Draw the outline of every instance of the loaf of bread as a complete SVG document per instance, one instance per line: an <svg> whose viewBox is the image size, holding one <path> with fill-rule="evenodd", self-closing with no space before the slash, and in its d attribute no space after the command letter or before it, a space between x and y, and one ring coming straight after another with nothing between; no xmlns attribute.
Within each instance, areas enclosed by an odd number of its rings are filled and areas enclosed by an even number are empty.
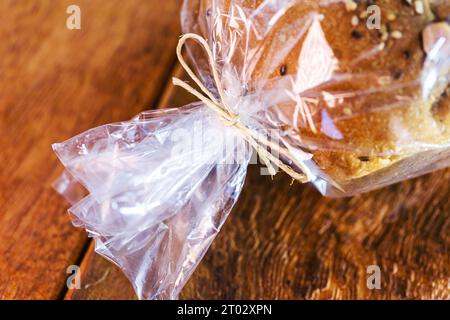
<svg viewBox="0 0 450 320"><path fill-rule="evenodd" d="M246 46L255 50L249 84L269 79L291 78L286 89L299 97L296 103L282 103L274 107L279 115L278 120L294 127L290 132L291 136L303 149L313 154L312 165L318 176L325 180L333 180L343 188L347 194L364 191L414 176L450 164L450 90L449 86L450 48L450 0L310 0L295 1L229 0L217 1L207 0L189 0L198 20L195 25L208 37L217 26L211 16L220 15L226 18L235 15L237 23L228 23L230 28L240 28L243 34L253 31L254 36L248 37ZM237 55L230 63L250 65L242 56ZM245 14L251 23L240 23ZM261 30L267 31L265 35L257 34ZM190 31L191 24L183 31Z"/></svg>

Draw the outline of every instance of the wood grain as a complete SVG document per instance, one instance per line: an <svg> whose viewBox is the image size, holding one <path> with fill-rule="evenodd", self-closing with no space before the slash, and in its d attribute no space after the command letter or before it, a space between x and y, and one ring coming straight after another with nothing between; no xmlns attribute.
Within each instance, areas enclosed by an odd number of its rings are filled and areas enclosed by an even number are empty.
<svg viewBox="0 0 450 320"><path fill-rule="evenodd" d="M310 186L289 186L290 180L284 176L278 176L272 181L259 175L257 168L251 168L245 188L237 207L183 293L184 298L209 298L337 299L449 299L449 247L450 206L448 184L450 177L450 170L440 172L364 195L339 200L324 198ZM367 290L367 266L377 264L381 270L381 290Z"/></svg>
<svg viewBox="0 0 450 320"><path fill-rule="evenodd" d="M63 171L51 149L51 143L58 142L96 125L127 119L155 102L170 73L174 60L173 52L179 32L178 17L179 3L174 1L138 0L79 0L75 3L81 7L81 30L66 29L67 7L74 1L62 0L37 0L21 1L5 0L0 2L1 22L0 33L0 164L0 299L24 298L33 299L59 298L64 290L67 266L77 263L87 240L84 231L72 227L66 212L68 205L51 187L52 181Z"/></svg>
<svg viewBox="0 0 450 320"><path fill-rule="evenodd" d="M450 259L449 253L450 209L450 170L441 171L376 191L351 198L337 199L323 198L311 185L290 184L290 179L280 173L272 182L269 177L260 175L258 166L252 165L250 169L244 189L237 204L219 235L181 294L181 299L449 299ZM135 299L130 285L119 269L94 253L90 247L89 262L82 266L85 270L83 281L89 287L69 292L68 299ZM187 94L168 85L161 105L179 105L192 99ZM369 265L378 265L381 270L381 290L369 290L366 285L368 276L367 269ZM180 76L179 68L175 73Z"/></svg>

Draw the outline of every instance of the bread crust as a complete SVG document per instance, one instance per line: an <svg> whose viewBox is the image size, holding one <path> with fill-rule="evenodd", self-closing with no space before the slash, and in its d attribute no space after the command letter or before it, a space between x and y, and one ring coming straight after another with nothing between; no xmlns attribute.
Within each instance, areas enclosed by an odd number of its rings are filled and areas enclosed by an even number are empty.
<svg viewBox="0 0 450 320"><path fill-rule="evenodd" d="M266 49L262 54L252 76L254 80L287 76L295 77L298 71L298 60L304 40L300 40L283 61L268 72L267 61L275 48L270 48L281 32L314 11L322 16L321 25L326 39L338 62L338 69L334 74L342 76L351 75L350 79L343 81L330 81L302 95L317 99L313 113L316 130L305 124L298 127L298 135L305 144L314 146L308 150L313 153L315 164L335 181L346 181L366 176L422 151L428 145L438 145L450 142L450 104L448 87L441 87L424 99L421 81L426 57L422 41L422 33L428 25L447 18L450 13L450 4L446 1L418 0L422 5L416 5L414 1L395 0L327 1L312 1L304 0L297 3L284 14L264 41ZM381 29L371 29L367 27L368 8L375 4L381 11ZM324 91L332 95L347 94L345 99L330 107L329 100L321 98ZM340 133L339 137L329 134L324 121L324 115L333 121L333 130ZM257 8L262 1L239 1L247 8ZM279 108L288 118L293 116L293 107ZM223 2L223 10L229 10L230 0ZM206 9L211 5L211 0L203 0ZM300 31L293 29L288 35L293 37Z"/></svg>

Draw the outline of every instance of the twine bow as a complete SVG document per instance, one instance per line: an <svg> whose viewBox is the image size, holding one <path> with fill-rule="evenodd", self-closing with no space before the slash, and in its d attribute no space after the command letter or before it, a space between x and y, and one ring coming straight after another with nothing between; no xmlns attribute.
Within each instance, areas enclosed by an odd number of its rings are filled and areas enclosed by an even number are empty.
<svg viewBox="0 0 450 320"><path fill-rule="evenodd" d="M296 159L288 149L283 147L268 140L266 138L250 129L241 123L237 114L227 105L224 92L216 67L212 52L206 40L197 34L189 33L183 35L179 40L176 51L179 62L190 77L198 86L203 93L201 93L185 82L175 77L172 79L174 85L179 86L195 96L218 114L226 126L231 126L239 130L243 137L255 150L260 158L264 163L273 177L276 174L275 165L294 179L304 183L309 181L308 170L304 164ZM193 39L202 45L207 55L217 90L220 98L216 99L210 91L206 88L184 60L182 53L182 49L185 43L189 39ZM278 154L283 156L289 161L294 164L304 172L302 173L296 172L292 167L284 163L277 157L266 149L269 148Z"/></svg>

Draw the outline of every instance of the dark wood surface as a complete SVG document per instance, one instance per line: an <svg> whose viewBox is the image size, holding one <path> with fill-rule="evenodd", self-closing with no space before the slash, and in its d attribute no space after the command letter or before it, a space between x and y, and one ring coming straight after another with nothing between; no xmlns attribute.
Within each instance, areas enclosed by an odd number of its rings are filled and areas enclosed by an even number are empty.
<svg viewBox="0 0 450 320"><path fill-rule="evenodd" d="M50 184L62 170L48 145L95 125L128 118L143 109L152 106L179 106L193 99L185 93L174 88L167 81L171 73L183 77L178 66L173 71L174 49L179 33L177 5L155 1L117 1L88 0L80 2L88 24L79 31L64 30L66 2L58 0L59 5L50 5L50 1L31 1L29 5L0 4L0 10L8 10L10 14L5 28L0 29L3 41L0 45L0 54L7 58L0 61L1 161L6 165L0 168L0 298L9 298L134 299L135 295L128 281L117 267L95 254L83 231L73 228L65 212L68 206L51 188ZM445 170L363 195L345 199L329 199L323 197L310 185L290 184L290 179L280 174L274 179L259 175L258 166L251 166L243 192L224 227L183 291L180 298L229 298L334 299L449 298L450 170ZM80 264L82 289L65 291L66 267L72 264ZM381 271L381 290L369 290L366 285L368 265L379 264ZM18 26L15 19L35 10L39 13ZM16 31L23 37L12 40Z"/></svg>

